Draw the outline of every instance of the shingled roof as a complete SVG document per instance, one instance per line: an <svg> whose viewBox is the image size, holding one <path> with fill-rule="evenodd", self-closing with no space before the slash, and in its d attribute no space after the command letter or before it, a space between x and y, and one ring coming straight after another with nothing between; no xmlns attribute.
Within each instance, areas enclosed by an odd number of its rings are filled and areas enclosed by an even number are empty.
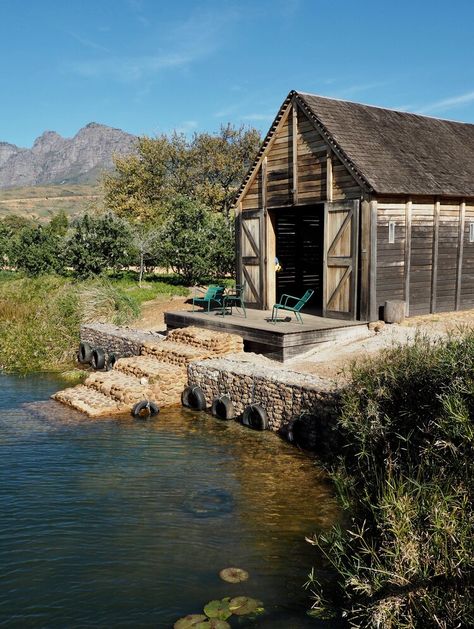
<svg viewBox="0 0 474 629"><path fill-rule="evenodd" d="M446 120L298 92L291 92L283 104L285 108L293 96L350 169L370 189L379 194L431 195L465 197L474 197L474 124ZM275 128L275 122L262 147L262 152Z"/></svg>

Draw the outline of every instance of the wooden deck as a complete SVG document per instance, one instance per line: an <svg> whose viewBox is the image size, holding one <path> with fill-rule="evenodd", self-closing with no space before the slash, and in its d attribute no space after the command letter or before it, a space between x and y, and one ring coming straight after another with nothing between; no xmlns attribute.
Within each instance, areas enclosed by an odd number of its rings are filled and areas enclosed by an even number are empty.
<svg viewBox="0 0 474 629"><path fill-rule="evenodd" d="M314 348L320 343L347 338L361 338L367 334L367 326L366 322L342 320L303 314L303 324L296 323L293 315L290 322L279 322L274 324L266 320L270 317L270 311L248 309L246 318L242 315L235 312L231 315L222 316L221 312L207 312L174 311L165 313L165 321L168 330L190 326L195 326L223 332L235 333L243 337L245 350L263 354L268 357L281 362Z"/></svg>

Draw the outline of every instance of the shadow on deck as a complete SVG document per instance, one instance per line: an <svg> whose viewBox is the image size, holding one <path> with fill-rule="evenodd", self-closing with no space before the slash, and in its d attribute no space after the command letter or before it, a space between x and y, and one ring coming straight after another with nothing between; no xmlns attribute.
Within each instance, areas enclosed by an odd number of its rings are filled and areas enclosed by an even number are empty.
<svg viewBox="0 0 474 629"><path fill-rule="evenodd" d="M353 321L325 318L307 314L303 314L303 324L296 323L292 315L291 322L279 322L274 324L265 320L271 316L271 311L253 310L247 310L247 317L237 313L230 315L222 316L221 312L213 311L209 314L205 312L175 311L165 313L165 322L168 330L190 326L195 326L212 330L237 334L243 337L245 350L262 354L275 360L282 362L316 347L321 343L338 340L362 338L368 334L366 322Z"/></svg>

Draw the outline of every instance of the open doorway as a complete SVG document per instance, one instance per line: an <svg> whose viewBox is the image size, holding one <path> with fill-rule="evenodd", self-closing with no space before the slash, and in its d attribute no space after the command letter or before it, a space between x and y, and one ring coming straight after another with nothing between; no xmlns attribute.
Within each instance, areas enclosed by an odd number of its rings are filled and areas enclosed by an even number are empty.
<svg viewBox="0 0 474 629"><path fill-rule="evenodd" d="M302 296L308 288L314 290L314 294L305 311L320 315L322 311L323 297L323 257L324 235L324 204L277 209L273 215L273 223L275 231L275 250L281 269L276 275L275 287L277 301L284 293L296 296Z"/></svg>

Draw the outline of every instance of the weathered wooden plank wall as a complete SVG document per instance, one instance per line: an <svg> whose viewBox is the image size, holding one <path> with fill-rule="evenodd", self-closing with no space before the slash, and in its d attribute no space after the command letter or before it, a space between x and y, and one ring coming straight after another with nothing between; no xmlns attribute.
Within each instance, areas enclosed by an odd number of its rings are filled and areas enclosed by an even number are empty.
<svg viewBox="0 0 474 629"><path fill-rule="evenodd" d="M378 309L388 300L407 300L407 313L411 316L433 312L446 312L474 307L474 243L469 243L469 224L474 218L474 205L455 200L417 198L413 200L389 199L379 198L377 212L377 232L376 299ZM393 244L389 242L389 225L391 221L395 226L395 236Z"/></svg>
<svg viewBox="0 0 474 629"><path fill-rule="evenodd" d="M460 303L460 308L465 309L474 308L474 202L466 203L465 212L465 218L463 239L464 243L461 280ZM470 239L470 233L472 236L472 242Z"/></svg>
<svg viewBox="0 0 474 629"><path fill-rule="evenodd" d="M333 152L331 153L332 173L332 191L328 190L327 156L330 148L303 111L296 107L294 115L292 105L290 111L284 115L265 153L267 160L267 175L266 204L267 208L274 208L298 205L308 205L329 200L357 199L361 197L361 188L352 175ZM260 164L253 179L241 199L242 211L258 209L262 207L263 197L261 170ZM296 137L294 142L293 135L296 129Z"/></svg>

